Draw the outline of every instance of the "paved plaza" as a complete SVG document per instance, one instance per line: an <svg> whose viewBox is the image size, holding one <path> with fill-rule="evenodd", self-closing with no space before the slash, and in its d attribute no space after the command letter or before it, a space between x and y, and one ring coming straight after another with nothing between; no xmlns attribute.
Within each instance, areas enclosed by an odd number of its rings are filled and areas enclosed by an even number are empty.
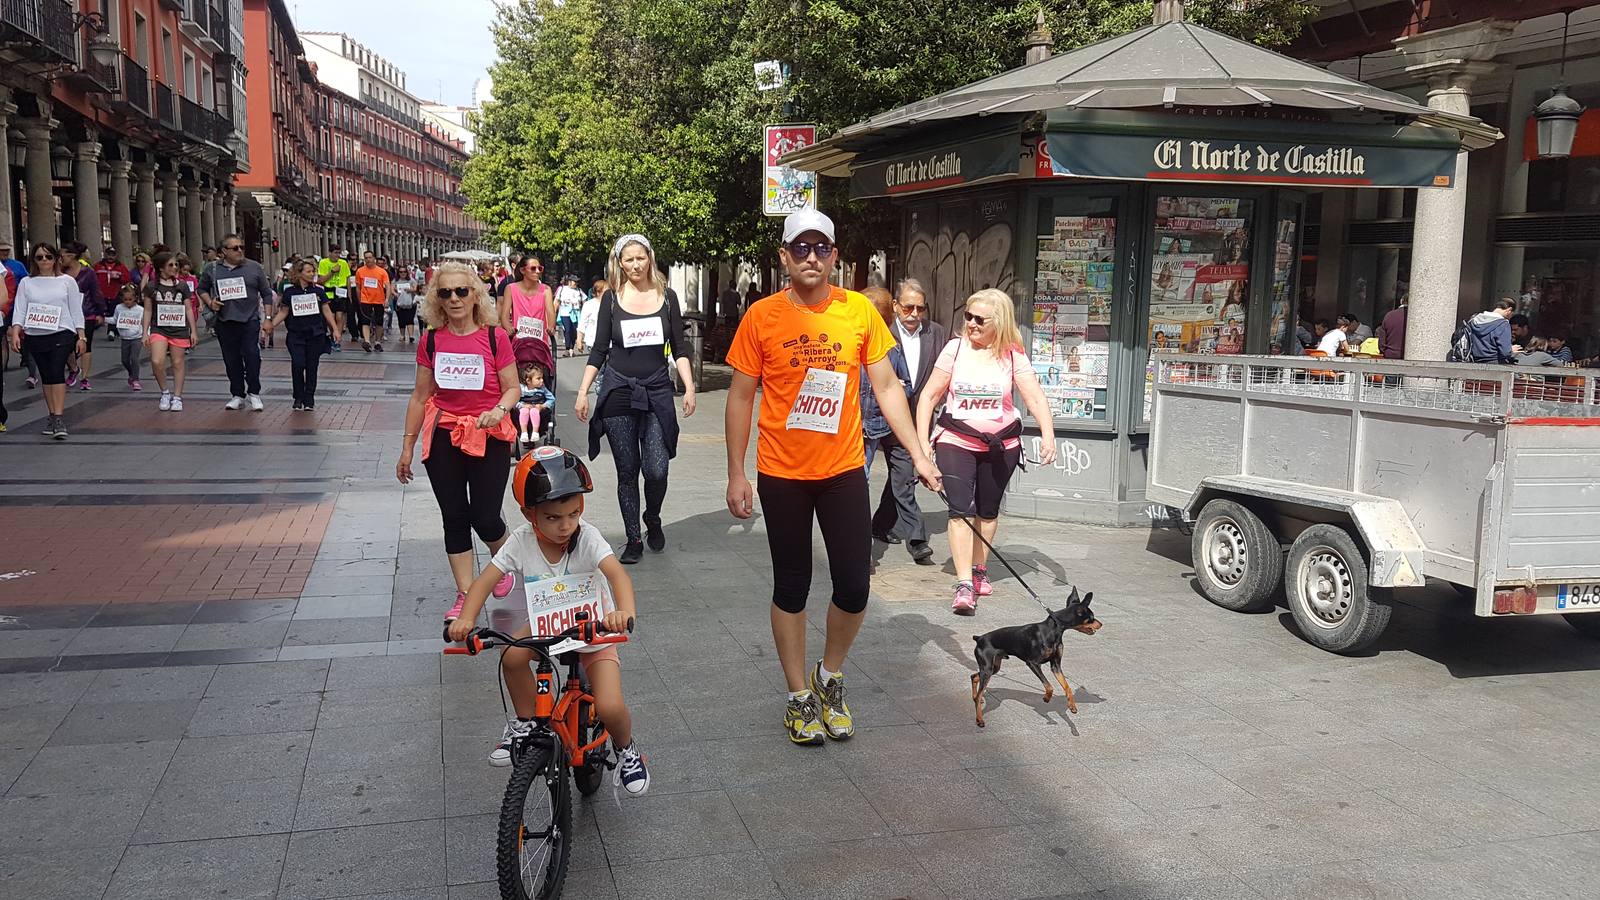
<svg viewBox="0 0 1600 900"><path fill-rule="evenodd" d="M1043 615L1003 568L975 621L952 618L944 522L934 523L937 566L913 566L903 546L880 547L869 619L846 671L858 736L818 748L791 746L781 729L782 688L767 623L771 579L761 518L736 522L723 507L722 395L727 371L709 367L700 410L686 425L665 512L669 548L629 570L639 591L640 629L622 651L626 692L654 779L648 797L617 805L608 789L578 804L567 898L1440 898L1593 897L1600 893L1600 648L1556 619L1477 620L1446 586L1408 594L1374 655L1343 659L1297 638L1286 610L1247 616L1214 608L1194 590L1184 533L1006 520L1001 550L1047 574L1023 574L1053 598L1052 574L1094 592L1101 633L1067 636L1065 669L1081 711L1072 717L1015 663L990 685L987 729L976 729L968 691L973 633ZM484 760L504 721L492 658L440 657L439 620L452 595L437 508L423 476L403 489L392 475L413 368L410 351L334 356L324 366L316 413L291 413L284 350L267 353L266 413L228 412L220 362L212 344L200 349L182 414L157 413L155 392L131 395L114 376L69 399L66 444L39 436L40 400L5 371L12 427L0 446L0 896L8 898L496 898L493 832L507 773ZM609 458L598 459L588 517L621 543ZM820 552L813 596L813 655L819 651L827 582ZM582 361L562 361L559 410L570 411ZM563 414L563 443L585 447L583 426Z"/></svg>

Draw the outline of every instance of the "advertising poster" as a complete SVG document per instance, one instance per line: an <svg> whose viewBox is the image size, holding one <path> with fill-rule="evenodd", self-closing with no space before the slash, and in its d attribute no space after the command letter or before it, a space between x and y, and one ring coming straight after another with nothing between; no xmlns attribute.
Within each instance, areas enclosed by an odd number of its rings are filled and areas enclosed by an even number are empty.
<svg viewBox="0 0 1600 900"><path fill-rule="evenodd" d="M784 216L803 209L817 208L817 174L778 165L777 160L786 154L808 147L816 142L816 125L768 125L765 130L765 143L763 213L769 216Z"/></svg>

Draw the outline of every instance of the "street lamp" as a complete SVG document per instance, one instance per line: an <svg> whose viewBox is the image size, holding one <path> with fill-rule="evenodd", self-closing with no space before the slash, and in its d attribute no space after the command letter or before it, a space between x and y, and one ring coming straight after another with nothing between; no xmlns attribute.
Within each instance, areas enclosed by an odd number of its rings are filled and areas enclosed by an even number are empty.
<svg viewBox="0 0 1600 900"><path fill-rule="evenodd" d="M1542 159L1570 157L1577 129L1584 107L1566 93L1567 85L1559 81L1552 89L1552 94L1534 110L1533 117L1536 123L1537 157ZM1564 12L1564 19L1560 66L1558 78L1564 78L1568 31L1572 9Z"/></svg>
<svg viewBox="0 0 1600 900"><path fill-rule="evenodd" d="M106 18L99 12L73 13L72 25L74 32L88 27L92 32L92 36L87 40L86 45L92 66L101 70L112 70L119 61L121 51L115 37L110 34Z"/></svg>

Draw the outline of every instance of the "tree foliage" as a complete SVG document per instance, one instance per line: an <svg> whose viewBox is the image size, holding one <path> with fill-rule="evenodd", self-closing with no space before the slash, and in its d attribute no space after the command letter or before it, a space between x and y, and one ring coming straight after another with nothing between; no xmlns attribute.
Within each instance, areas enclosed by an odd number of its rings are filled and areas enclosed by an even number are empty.
<svg viewBox="0 0 1600 900"><path fill-rule="evenodd" d="M494 98L480 118L477 150L463 180L474 213L513 245L605 252L616 235L642 230L666 259L712 260L752 256L771 246L776 226L760 215L763 124L784 121L780 104L787 98L798 120L818 123L823 135L887 109L951 89L1021 64L1022 43L1041 8L1060 51L1139 28L1151 20L1151 0L725 0L512 0L503 4L495 26ZM1314 8L1304 0L1190 0L1188 19L1269 47L1292 41ZM839 217L847 256L879 244L894 217L885 203L842 203L843 184L824 182L823 206ZM758 92L752 64L765 58L788 62L793 75L785 91Z"/></svg>

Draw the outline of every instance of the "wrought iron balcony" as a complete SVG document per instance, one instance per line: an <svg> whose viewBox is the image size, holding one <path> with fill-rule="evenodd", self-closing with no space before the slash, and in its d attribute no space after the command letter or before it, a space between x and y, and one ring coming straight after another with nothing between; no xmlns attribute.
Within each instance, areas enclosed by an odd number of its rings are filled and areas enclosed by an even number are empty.
<svg viewBox="0 0 1600 900"><path fill-rule="evenodd" d="M159 122L170 129L177 130L179 126L178 115L178 107L174 93L170 86L157 82L154 87L155 107L156 117Z"/></svg>
<svg viewBox="0 0 1600 900"><path fill-rule="evenodd" d="M131 57L125 55L122 59L122 91L118 102L130 109L146 116L152 115L151 85L147 69L138 63Z"/></svg>
<svg viewBox="0 0 1600 900"><path fill-rule="evenodd" d="M79 59L78 32L73 23L74 5L66 0L0 0L0 45L23 60L50 65L76 65Z"/></svg>
<svg viewBox="0 0 1600 900"><path fill-rule="evenodd" d="M206 0L182 0L181 6L180 27L184 34L197 40L207 37L208 12Z"/></svg>
<svg viewBox="0 0 1600 900"><path fill-rule="evenodd" d="M226 5L221 8L215 6L209 6L208 13L207 33L209 43L214 44L214 53L223 54L227 52L230 46L230 32Z"/></svg>

